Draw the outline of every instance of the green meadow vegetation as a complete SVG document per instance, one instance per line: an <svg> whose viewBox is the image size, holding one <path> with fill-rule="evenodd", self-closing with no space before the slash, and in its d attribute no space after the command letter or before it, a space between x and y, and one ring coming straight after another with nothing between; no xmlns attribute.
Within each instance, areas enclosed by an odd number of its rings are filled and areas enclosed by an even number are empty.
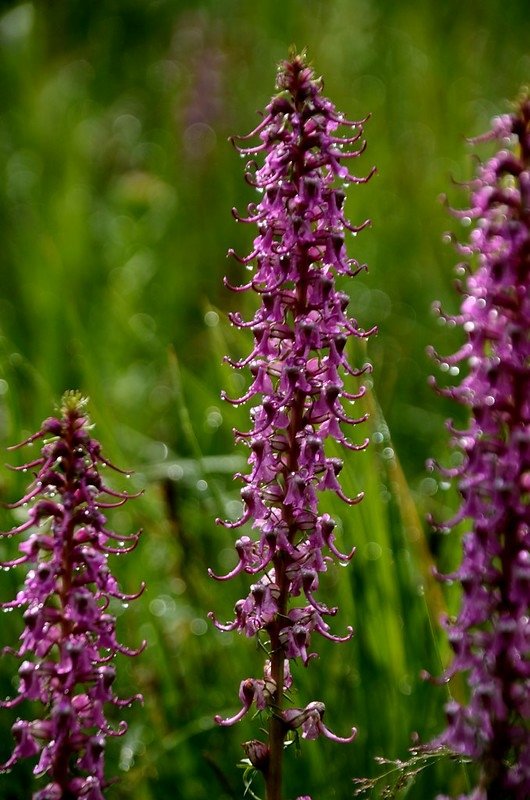
<svg viewBox="0 0 530 800"><path fill-rule="evenodd" d="M433 579L434 563L443 571L459 562L459 537L433 533L424 518L450 516L459 501L453 489L424 468L428 457L451 463L445 419L463 420L460 410L433 393L426 380L436 368L424 352L428 344L447 354L459 346L458 334L441 325L430 309L436 299L454 313L459 301L453 285L457 253L442 240L446 231L464 234L439 197L446 192L454 207L466 204L461 182L471 177L473 164L466 138L484 132L530 77L527 4L522 1L426 2L371 0L85 0L0 2L0 442L5 462L22 463L4 449L35 430L70 387L88 395L95 434L111 461L133 472L130 479L108 474L115 488L143 490L141 498L109 514L114 530L144 530L139 548L113 565L125 592L147 583L145 595L125 609L116 604L119 638L132 648L145 638L148 648L138 659L117 658L119 694L142 692L146 702L127 711L128 734L107 743L107 773L120 779L108 788L108 800L232 800L243 797L241 742L257 737L259 721L248 716L235 728L218 728L212 717L235 713L239 680L262 671L262 657L251 640L215 630L206 615L212 609L221 621L231 619L234 602L248 592L248 579L219 584L208 577L207 568L225 572L235 564L232 533L214 524L215 517L234 517L239 507L239 485L231 476L245 465L246 449L233 444L232 428L247 429L248 407L235 408L219 399L223 387L233 397L249 380L222 363L223 355L245 356L251 342L226 319L230 309L249 317L248 300L222 286L225 273L237 282L243 267L224 257L229 246L244 254L250 250L252 230L235 222L229 209L244 210L256 197L243 178L244 166L227 137L251 130L273 92L276 66L292 44L304 48L335 105L351 120L373 114L365 127L368 149L354 167L365 175L374 163L379 171L369 184L348 189L346 215L357 224L369 216L373 225L349 241L350 254L370 269L346 283L352 313L362 326L380 328L364 350L352 354L352 363L373 362L370 393L357 406L371 415L362 432L372 440L367 452L347 454L342 475L347 493L365 491L363 503L352 508L326 496L327 508L339 522L341 549L358 548L350 565L325 575L325 595L341 609L333 625L339 634L351 623L357 633L350 643L317 642L319 657L293 675L300 704L318 697L326 703L326 723L341 736L358 727L355 743L341 746L322 739L290 747L286 759L286 798L309 792L315 800L353 798L354 779L390 773L367 797L378 797L385 786L397 787L394 797L422 800L467 790L466 765L435 758L400 789L400 766L377 764L376 757L407 760L416 737L426 742L442 729L447 695L463 696L465 685L437 686L421 678L422 669L438 676L450 653L437 620L457 607L458 593ZM0 776L0 796L6 800L30 797L32 763ZM21 495L25 475L0 469L0 499L6 504ZM0 761L9 756L16 710L0 710ZM13 694L16 661L9 654L0 659L0 697ZM18 612L3 615L1 645L14 645L23 627ZM0 600L12 598L24 580L23 569L1 575ZM0 558L15 558L14 540L1 540ZM12 528L17 515L1 508L2 530ZM474 150L486 156L490 151L485 143Z"/></svg>

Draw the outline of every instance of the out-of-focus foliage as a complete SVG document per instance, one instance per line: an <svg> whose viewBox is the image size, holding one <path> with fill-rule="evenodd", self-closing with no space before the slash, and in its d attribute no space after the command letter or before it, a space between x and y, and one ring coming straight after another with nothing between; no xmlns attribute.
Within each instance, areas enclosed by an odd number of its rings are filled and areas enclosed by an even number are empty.
<svg viewBox="0 0 530 800"><path fill-rule="evenodd" d="M351 187L346 214L355 222L370 216L374 226L351 241L350 255L368 263L371 271L349 282L353 312L363 325L379 324L380 333L367 353L374 363L370 452L349 458L344 471L352 486L366 490L366 500L353 510L329 505L343 527L344 548L356 543L358 551L350 569L329 574L329 591L343 611L337 625L355 624L357 635L351 644L321 650L321 659L296 676L301 700L318 695L328 704L328 722L337 733L358 725L358 741L344 749L326 742L304 743L299 757L289 752L287 798L310 792L314 798L350 797L353 777L374 774L373 756L405 757L413 730L426 739L441 727L445 690L419 680L420 668L439 673L445 645L431 627L452 596L444 596L430 576L432 554L441 551L442 566L456 561L458 544L424 534L423 515L428 508L443 517L454 504L448 491L423 470L425 458L444 451L443 417L456 412L429 390L425 381L432 368L424 354L427 343L446 353L455 350L454 334L438 326L429 309L435 298L456 309L451 283L455 253L441 242L443 231L456 228L438 199L446 190L455 206L462 202L462 189L450 183L472 175L464 137L482 132L530 76L526 2L392 2L388 0L187 0L48 1L0 4L0 232L0 442L7 445L34 429L67 387L88 393L97 432L112 460L137 470L132 482L146 491L136 510L116 510L112 523L126 532L136 525L145 529L143 544L120 570L126 590L145 578L149 592L120 617L121 637L132 645L145 636L151 646L134 664L119 663L122 692L142 690L146 708L131 710L128 736L109 745L109 774L121 773L120 782L108 789L109 798L241 798L240 743L256 734L250 722L230 731L215 728L212 714L230 712L240 676L255 674L260 659L246 640L217 633L205 619L208 608L227 620L243 586L230 589L208 580L205 567L227 568L234 560L230 537L212 521L237 509L238 492L231 479L245 453L232 447L231 427L245 424L247 410L227 408L218 398L222 385L234 394L243 378L221 365L223 353L246 353L249 344L226 323L226 311L241 301L222 287L224 272L237 279L239 266L224 259L228 246L248 252L248 233L231 218L229 209L254 200L227 136L250 130L274 89L275 65L293 44L306 47L336 106L352 118L374 114L366 128L365 172L375 162L379 173L366 187ZM462 769L445 764L417 781L407 796L425 798L462 785ZM0 777L0 794L7 799L29 796L30 767ZM2 642L13 644L22 627L13 613L2 620ZM9 753L12 714L0 713L1 758ZM3 500L15 497L20 479L3 471L0 486ZM0 690L10 694L12 660L0 659ZM12 596L22 576L3 574L0 598ZM1 555L13 554L13 543L0 543ZM12 516L3 511L3 528L13 525Z"/></svg>

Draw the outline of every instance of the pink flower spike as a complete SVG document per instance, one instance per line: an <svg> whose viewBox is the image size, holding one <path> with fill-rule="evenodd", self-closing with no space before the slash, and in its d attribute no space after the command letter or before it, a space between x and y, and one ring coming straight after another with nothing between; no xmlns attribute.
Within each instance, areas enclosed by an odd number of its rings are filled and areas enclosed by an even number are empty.
<svg viewBox="0 0 530 800"><path fill-rule="evenodd" d="M530 354L529 339L530 319L528 257L530 250L530 96L526 90L516 103L513 112L494 119L491 132L470 141L476 143L497 140L497 152L487 160L477 163L475 178L468 184L469 209L449 211L467 227L465 243L456 245L460 260L458 289L461 297L459 314L446 316L435 306L442 319L460 327L463 344L451 357L440 357L432 347L428 352L448 375L458 375L457 364L463 364L465 374L456 385L435 387L437 392L461 404L470 422L459 430L450 419L446 425L459 462L458 467L439 470L444 477L453 478L461 499L459 511L450 519L432 525L447 534L466 520L460 567L440 579L461 584L460 607L456 617L442 622L454 654L452 662L437 682L445 684L455 675L469 684L459 703L451 699L445 706L446 727L423 751L435 752L442 747L476 764L477 787L460 800L530 797L529 738L530 707L528 703L530 634L528 619L530 604L530 393ZM431 461L429 468L440 469Z"/></svg>
<svg viewBox="0 0 530 800"><path fill-rule="evenodd" d="M26 521L3 536L32 531L31 535L19 544L20 557L2 563L5 569L26 563L31 567L15 600L0 604L4 610L22 608L24 625L18 650L3 648L20 660L18 689L15 698L0 702L0 707L12 708L32 700L32 708L40 706L43 719L17 720L11 729L16 743L11 757L2 767L7 769L23 758L39 756L34 775L48 778L47 785L32 795L37 800L53 800L68 797L101 800L101 787L109 785L104 776L104 741L106 736L121 736L127 727L123 720L115 730L106 721L105 703L122 708L141 698L139 694L121 701L111 689L115 669L108 663L119 653L129 656L137 656L146 644L135 650L120 645L115 636L115 619L107 612L111 598L127 601L135 599L145 590L144 582L134 594L122 593L106 562L108 552L124 553L138 545L138 534L120 536L105 527L106 520L100 509L123 504L133 496L105 488L98 473L98 464L111 464L101 456L99 443L91 437L91 424L85 410L86 400L76 392L64 394L59 416L44 421L40 431L27 439L26 444L43 438L42 457L31 463L37 471L24 498L10 507L17 508L30 504ZM128 547L111 547L107 544L115 540L130 543ZM117 497L118 503L102 501L99 497L106 494Z"/></svg>
<svg viewBox="0 0 530 800"><path fill-rule="evenodd" d="M325 620L338 612L318 600L319 579L331 561L348 562L355 550L343 555L334 545L333 520L319 512L319 492L331 491L349 507L361 502L363 493L351 498L344 493L339 478L342 462L330 455L336 441L351 452L365 450L370 440L358 444L348 441L342 427L360 425L367 419L361 402L367 390L356 380L371 369L370 365L351 366L346 355L350 338L366 339L376 329L362 330L348 311L349 298L342 289L342 281L366 271L366 266L348 255L345 241L371 224L368 219L353 225L344 214L345 194L340 182L364 183L370 178L352 175L353 164L365 149L363 122L348 122L322 93L322 84L302 55L293 55L278 66L277 94L272 98L256 131L243 138L239 151L249 156L245 180L260 193L245 213L232 212L238 222L254 227L246 257L228 252L251 273L250 281L240 286L226 285L235 292L252 293L259 303L253 318L247 321L237 311L227 314L232 324L253 338L243 358L224 358L236 370L247 368L251 375L239 397L222 397L234 406L252 402L250 428L234 429L235 440L248 446L248 471L233 478L243 480L241 517L234 521L217 519L224 528L234 530L246 525L245 535L236 540L237 564L224 575L208 574L219 581L261 573L246 596L235 603L235 619L224 626L209 614L218 630L237 631L247 637L257 636L267 659L263 682L249 680L241 711L218 724L232 725L246 714L252 702L268 715L269 739L265 747L267 767L260 761L267 797L276 800L283 794L278 779L287 728L302 727L302 738L335 737L321 722L322 704L310 704L303 710L285 708L292 679L288 664L299 659L305 667L316 658L311 639L316 632L336 643L348 642L354 631L348 625L346 637L332 635Z"/></svg>

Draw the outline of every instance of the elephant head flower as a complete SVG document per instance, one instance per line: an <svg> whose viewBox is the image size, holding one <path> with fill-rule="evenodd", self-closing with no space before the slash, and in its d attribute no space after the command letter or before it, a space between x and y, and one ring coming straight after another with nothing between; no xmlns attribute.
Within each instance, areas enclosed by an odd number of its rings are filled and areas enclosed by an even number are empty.
<svg viewBox="0 0 530 800"><path fill-rule="evenodd" d="M135 595L123 594L108 567L108 556L132 551L138 543L139 533L122 535L108 529L104 510L122 505L136 495L114 491L106 485L99 471L102 466L117 469L103 457L99 443L90 436L91 425L85 410L86 401L77 393L71 391L64 396L60 415L44 420L40 430L16 447L42 442L39 456L15 469L35 475L25 495L10 507L20 509L30 506L26 521L2 535L7 538L27 533L19 545L20 557L2 563L4 569L25 565L29 567L24 585L14 600L2 603L3 610L22 609L25 626L17 650L5 649L20 660L17 696L0 703L1 708L16 708L25 700L37 701L43 708L42 717L34 720L17 719L12 729L15 740L14 751L1 769L6 771L22 758L39 757L34 774L48 777L48 784L34 795L35 800L51 800L69 797L101 800L105 785L104 758L106 737L123 735L128 725L123 721L114 729L106 719L106 706L122 708L141 698L141 694L127 699L117 699L113 687L116 672L113 660L118 652L132 657L144 649L130 650L116 639L115 621L109 610L110 599L127 602L141 595L143 584Z"/></svg>
<svg viewBox="0 0 530 800"><path fill-rule="evenodd" d="M337 442L347 451L363 450L369 442L351 443L342 427L362 424L366 415L351 416L343 404L353 404L363 396L364 386L352 393L344 387L344 375L358 377L370 369L369 364L357 369L350 365L345 348L350 337L365 338L372 332L362 330L348 312L349 297L336 285L336 277L353 277L365 268L346 254L346 235L356 234L369 223L354 226L345 218L343 185L363 183L370 177L356 178L348 165L364 151L363 122L347 121L322 94L322 86L303 56L296 55L279 65L276 93L259 125L250 135L235 139L235 147L248 159L246 179L260 194L259 202L250 204L246 217L233 212L237 220L258 227L250 255L235 258L253 273L248 282L240 286L226 285L235 292L256 292L261 302L252 320L245 322L239 313L229 315L233 325L254 334L250 355L238 361L227 359L235 369L249 368L252 378L249 389L239 399L224 398L236 406L258 397L259 402L252 410L250 431L235 431L236 439L249 446L249 473L238 476L244 483L241 493L243 512L237 521L220 521L228 529L237 529L248 523L256 533L254 538L244 534L236 542L238 563L226 576L213 576L222 581L242 572L254 577L248 596L236 603L234 620L226 625L214 621L221 630L238 630L248 636L260 635L270 651L263 678L243 680L240 690L241 710L232 718L216 720L225 725L238 721L252 707L270 712L269 757L260 759L266 779L268 800L279 798L281 753L288 730L298 727L306 739L322 734L340 741L352 741L356 729L346 738L335 737L321 721L323 706L320 702L295 711L295 719L305 719L295 726L293 712L282 711L285 694L292 682L288 661L299 658L305 666L316 654L310 651L314 632L339 643L352 638L351 627L342 637L332 633L326 619L338 612L316 598L320 578L332 558L347 562L354 553L341 554L334 545L334 521L319 509L318 493L329 490L351 506L361 501L362 494L349 498L338 481L343 461L329 454L329 440Z"/></svg>

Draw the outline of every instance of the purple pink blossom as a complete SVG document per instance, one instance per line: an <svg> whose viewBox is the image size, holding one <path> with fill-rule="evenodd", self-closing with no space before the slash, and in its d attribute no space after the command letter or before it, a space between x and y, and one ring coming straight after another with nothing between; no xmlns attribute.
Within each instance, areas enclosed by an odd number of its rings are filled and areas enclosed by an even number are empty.
<svg viewBox="0 0 530 800"><path fill-rule="evenodd" d="M465 674L469 688L469 700L462 704L452 700L446 705L447 727L435 742L475 761L480 765L479 785L467 797L476 800L525 800L530 794L530 468L530 100L525 96L514 113L495 119L492 132L478 140L498 140L502 148L488 161L480 166L471 185L471 208L454 213L472 227L468 242L457 247L464 258L458 269L463 278L460 314L449 318L461 326L467 339L455 355L441 359L448 369L464 363L467 373L458 386L439 390L470 410L470 423L464 431L448 423L454 445L461 452L461 466L440 472L456 479L463 502L457 515L440 526L449 531L464 519L470 521L470 529L463 537L463 558L457 570L444 578L459 582L463 592L458 616L444 623L455 656L444 677L447 681L457 673Z"/></svg>
<svg viewBox="0 0 530 800"><path fill-rule="evenodd" d="M318 654L311 649L314 632L335 642L347 642L354 633L349 625L341 636L333 632L328 622L339 610L318 599L319 578L331 561L348 562L354 552L341 553L335 543L335 520L319 510L318 493L329 490L353 507L363 496L348 497L339 480L343 460L328 454L327 441L339 442L346 451L362 451L369 442L352 443L343 429L363 422L367 415L345 411L364 395L364 386L352 393L344 387L344 375L358 377L370 369L368 364L357 370L348 361L347 344L350 337L365 338L372 332L362 331L348 312L349 298L336 284L336 277L352 277L365 268L347 255L345 241L348 234L356 234L369 223L353 226L344 215L344 183L362 184L370 177L356 178L348 165L364 151L363 122L347 121L322 94L322 83L300 55L279 65L277 91L255 131L235 141L238 151L249 158L246 179L261 195L259 202L250 204L244 217L234 210L236 220L258 226L251 253L243 258L230 251L253 274L245 285L228 287L236 292L255 292L261 301L252 319L246 322L237 311L229 315L234 325L253 334L252 350L245 359L227 361L236 369L248 368L252 376L249 388L239 399L224 398L235 406L259 398L252 410L249 431L235 431L236 439L249 447L249 473L236 475L242 482L242 516L236 521L219 521L228 529L239 529L247 523L254 534L245 533L236 540L237 564L227 575L211 575L221 582L244 572L254 579L247 597L236 602L234 619L225 625L213 619L218 628L260 637L269 652L262 678L242 680L239 692L241 709L230 718L215 717L220 725L230 725L240 720L252 707L269 713L268 758L260 751L259 763L266 779L268 800L280 798L281 754L287 733L295 731L308 740L322 735L335 741L350 742L355 738L355 727L344 737L336 736L323 722L325 704L316 700L301 708L284 709L284 696L292 684L290 661L298 660L305 666Z"/></svg>
<svg viewBox="0 0 530 800"><path fill-rule="evenodd" d="M116 639L116 621L109 609L111 599L127 602L141 595L143 584L134 595L123 594L108 567L108 556L133 551L140 534L119 535L108 528L104 510L125 504L133 495L108 488L100 475L101 466L117 469L103 457L99 443L90 436L91 426L80 394L65 393L60 416L45 419L39 431L11 450L43 440L39 456L14 469L34 474L25 495L10 507L17 510L30 505L26 521L2 535L6 538L26 534L18 546L20 557L0 564L5 569L25 565L29 566L24 585L14 600L0 604L4 610L23 609L24 628L17 649L4 649L20 661L17 696L0 702L2 709L18 708L27 699L42 705L42 716L32 720L17 718L12 728L16 747L1 769L6 771L22 758L37 758L34 775L46 777L48 783L33 795L34 800L102 800L107 781L103 772L106 737L123 735L128 726L122 720L115 729L106 718L106 709L113 706L120 709L142 699L140 695L118 700L113 688L116 673L114 658L118 653L133 657L141 651L127 648Z"/></svg>

